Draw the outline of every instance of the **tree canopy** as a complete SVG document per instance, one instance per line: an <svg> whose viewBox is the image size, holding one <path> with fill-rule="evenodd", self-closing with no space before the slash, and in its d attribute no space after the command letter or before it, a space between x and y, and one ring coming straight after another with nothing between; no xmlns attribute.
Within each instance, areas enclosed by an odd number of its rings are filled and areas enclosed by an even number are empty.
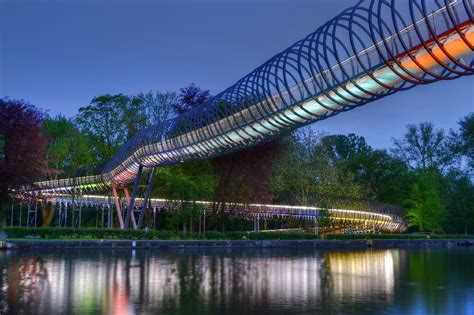
<svg viewBox="0 0 474 315"><path fill-rule="evenodd" d="M474 231L474 188L472 171L474 164L474 113L470 113L459 120L458 128L446 132L429 122L408 125L404 134L393 140L393 148L373 149L364 138L353 133L346 135L317 133L310 126L246 149L205 160L158 168L154 184L154 195L175 200L181 205L181 213L170 219L173 226L190 226L199 212L195 200L213 201L217 215L225 203L283 203L319 206L324 209L331 207L326 196L374 200L403 207L412 230L444 231L452 233L465 233ZM6 99L0 100L0 201L5 203L9 190L29 184L45 175L51 178L79 176L96 173L98 167L111 158L124 143L142 129L153 126L201 105L211 97L209 92L192 84L176 92L151 92L132 94L101 95L92 99L89 105L81 107L75 118L61 116L49 117L32 105L25 102ZM223 215L213 223L224 227Z"/></svg>
<svg viewBox="0 0 474 315"><path fill-rule="evenodd" d="M31 185L41 175L45 173L46 169L46 160L47 138L43 131L43 122L45 114L34 106L26 102L18 100L0 99L0 127L2 159L0 161L0 207L4 208L4 204L7 200L9 192L13 189L17 189L24 185Z"/></svg>

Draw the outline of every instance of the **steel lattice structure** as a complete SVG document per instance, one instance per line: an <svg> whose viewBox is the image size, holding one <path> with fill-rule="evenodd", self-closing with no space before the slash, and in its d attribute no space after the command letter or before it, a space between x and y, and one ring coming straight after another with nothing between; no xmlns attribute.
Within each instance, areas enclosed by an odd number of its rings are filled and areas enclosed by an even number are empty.
<svg viewBox="0 0 474 315"><path fill-rule="evenodd" d="M231 86L202 105L161 124L141 131L125 144L113 158L105 165L100 175L41 182L37 183L37 188L43 191L98 190L113 186L122 187L128 185L143 170L195 159L208 158L248 147L277 136L284 132L298 128L369 103L394 93L412 88L418 85L453 79L474 73L473 60L474 30L473 3L469 0L410 0L406 1L372 0L362 1L349 8L282 52L276 55Z"/></svg>

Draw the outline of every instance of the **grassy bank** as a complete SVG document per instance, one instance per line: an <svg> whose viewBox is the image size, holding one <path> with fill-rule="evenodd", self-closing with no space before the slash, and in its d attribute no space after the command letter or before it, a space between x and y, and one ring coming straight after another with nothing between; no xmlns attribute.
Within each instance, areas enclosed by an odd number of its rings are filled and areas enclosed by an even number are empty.
<svg viewBox="0 0 474 315"><path fill-rule="evenodd" d="M4 233L11 239L45 239L94 240L98 239L111 240L246 240L296 240L313 239L346 240L371 239L435 239L474 239L474 235L450 235L438 234L434 235L406 234L337 234L321 236L305 232L277 232L265 233L243 232L233 232L223 233L215 231L209 231L205 234L188 233L184 234L171 231L157 231L151 230L146 232L139 230L103 229L86 228L82 229L74 228L36 228L14 227L12 228L5 228Z"/></svg>

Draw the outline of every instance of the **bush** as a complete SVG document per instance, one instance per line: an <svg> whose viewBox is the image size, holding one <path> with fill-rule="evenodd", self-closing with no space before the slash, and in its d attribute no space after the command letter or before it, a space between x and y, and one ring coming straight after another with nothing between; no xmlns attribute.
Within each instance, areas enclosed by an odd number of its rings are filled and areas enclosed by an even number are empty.
<svg viewBox="0 0 474 315"><path fill-rule="evenodd" d="M142 230L133 230L85 228L44 228L8 227L4 230L9 238L47 239L114 239L147 240L187 240L195 239L218 240L261 240L284 239L314 239L319 237L316 234L300 232L269 233L241 232L229 232L225 234L218 231L208 231L202 235L194 233L179 234L171 231L162 231L150 230L146 232Z"/></svg>
<svg viewBox="0 0 474 315"><path fill-rule="evenodd" d="M37 228L15 227L9 227L4 230L8 237L9 238L29 238L52 239L125 239L138 240L161 239L171 239L178 236L171 231L154 231L132 230L110 229L106 229L86 228L82 229L76 228Z"/></svg>
<svg viewBox="0 0 474 315"><path fill-rule="evenodd" d="M207 231L205 234L205 239L212 240L219 240L226 239L226 235L218 231Z"/></svg>
<svg viewBox="0 0 474 315"><path fill-rule="evenodd" d="M246 232L229 232L225 234L218 231L207 231L205 235L201 235L194 233L178 234L171 231L162 231L150 230L146 232L142 230L133 230L85 228L43 228L7 227L4 231L8 238L45 239L104 239L127 240L190 240L194 239L217 240L293 240L318 239L321 237L313 233L301 232L268 232L264 233ZM441 239L474 238L474 235L443 235L399 234L332 234L330 235L325 235L323 239L334 240L354 240L377 239Z"/></svg>

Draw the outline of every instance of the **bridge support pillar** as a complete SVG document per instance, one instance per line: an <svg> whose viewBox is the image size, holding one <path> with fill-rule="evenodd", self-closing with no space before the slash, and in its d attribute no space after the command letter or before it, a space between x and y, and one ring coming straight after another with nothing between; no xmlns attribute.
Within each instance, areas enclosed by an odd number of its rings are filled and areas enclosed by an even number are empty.
<svg viewBox="0 0 474 315"><path fill-rule="evenodd" d="M114 197L117 214L120 229L123 229L124 227L123 217L120 203L120 199L119 199L116 186L112 186L112 192Z"/></svg>
<svg viewBox="0 0 474 315"><path fill-rule="evenodd" d="M77 227L80 228L82 224L82 204L81 202L75 203L74 202L72 203L73 209L73 227Z"/></svg>
<svg viewBox="0 0 474 315"><path fill-rule="evenodd" d="M260 218L258 213L257 216L254 217L254 232L260 232Z"/></svg>
<svg viewBox="0 0 474 315"><path fill-rule="evenodd" d="M20 202L19 215L19 225L21 228L22 224L22 218L23 204L24 203Z"/></svg>
<svg viewBox="0 0 474 315"><path fill-rule="evenodd" d="M13 223L14 211L14 205L12 202L10 217L10 226L13 227Z"/></svg>
<svg viewBox="0 0 474 315"><path fill-rule="evenodd" d="M135 228L137 229L141 228L146 210L147 208L148 201L150 196L155 176L155 168L153 168L150 175L149 180L145 194L142 204L138 222Z"/></svg>
<svg viewBox="0 0 474 315"><path fill-rule="evenodd" d="M141 179L143 168L144 167L140 165L134 183L131 199L129 199L128 208L128 210L126 214L124 225L125 228L128 228L131 219L133 228L136 229L137 227L135 220L134 214L133 213L134 205L137 193L138 193L139 186ZM128 195L128 191L126 191L127 196Z"/></svg>
<svg viewBox="0 0 474 315"><path fill-rule="evenodd" d="M37 202L33 202L34 204L28 203L27 222L27 227L36 227L37 225L37 218L38 204Z"/></svg>

